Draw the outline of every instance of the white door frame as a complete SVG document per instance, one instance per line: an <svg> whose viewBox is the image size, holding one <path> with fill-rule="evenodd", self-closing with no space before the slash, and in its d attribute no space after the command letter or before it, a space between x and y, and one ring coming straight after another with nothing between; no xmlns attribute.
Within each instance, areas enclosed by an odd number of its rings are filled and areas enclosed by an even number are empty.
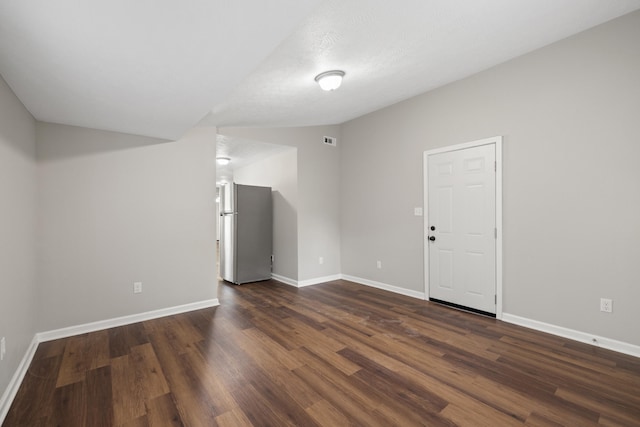
<svg viewBox="0 0 640 427"><path fill-rule="evenodd" d="M503 291L503 235L502 212L502 186L503 182L502 169L502 135L484 139L431 150L425 151L423 157L423 189L424 193L423 197L424 213L423 236L424 258L424 291L425 299L429 301L429 254L430 246L427 239L429 233L428 200L428 190L429 186L428 175L428 156L448 152L486 145L495 145L496 165L496 200L495 198L496 226L497 231L496 240L496 319L502 319Z"/></svg>

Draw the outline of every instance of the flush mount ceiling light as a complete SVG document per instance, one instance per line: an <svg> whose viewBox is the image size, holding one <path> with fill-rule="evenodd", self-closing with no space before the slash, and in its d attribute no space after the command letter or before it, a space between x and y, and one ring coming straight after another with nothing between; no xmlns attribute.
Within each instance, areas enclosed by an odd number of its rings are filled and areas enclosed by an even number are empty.
<svg viewBox="0 0 640 427"><path fill-rule="evenodd" d="M229 157L217 157L216 160L218 164L223 166L229 164L231 160Z"/></svg>
<svg viewBox="0 0 640 427"><path fill-rule="evenodd" d="M345 72L340 70L333 70L331 71L327 71L320 74L315 77L315 81L319 84L322 89L326 91L331 91L336 89L340 87Z"/></svg>

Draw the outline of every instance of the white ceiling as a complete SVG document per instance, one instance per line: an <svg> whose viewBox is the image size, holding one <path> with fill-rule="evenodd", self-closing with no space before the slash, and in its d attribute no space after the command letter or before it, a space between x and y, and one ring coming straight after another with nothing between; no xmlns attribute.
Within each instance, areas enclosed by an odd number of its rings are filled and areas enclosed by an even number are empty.
<svg viewBox="0 0 640 427"><path fill-rule="evenodd" d="M320 4L320 0L43 0L0 0L0 73L26 107L37 120L172 139L177 138L194 125L219 103L294 30L300 21Z"/></svg>
<svg viewBox="0 0 640 427"><path fill-rule="evenodd" d="M207 116L201 123L223 126L284 126L337 124L459 79L639 8L640 0L233 0L108 0L0 0L0 73L37 120L174 139ZM347 73L342 87L336 92L323 93L312 80L317 73L338 67Z"/></svg>
<svg viewBox="0 0 640 427"><path fill-rule="evenodd" d="M216 157L227 157L231 159L231 163L227 165L216 165L216 180L218 183L225 182L234 182L234 171L257 161L270 157L288 150L295 150L296 148L292 147L239 138L234 138L224 135L218 134L216 144Z"/></svg>
<svg viewBox="0 0 640 427"><path fill-rule="evenodd" d="M297 126L341 123L473 74L639 8L639 0L331 0L309 17L220 104L215 106L209 119L218 126ZM334 92L322 92L314 81L314 77L322 71L340 69L346 72L342 87Z"/></svg>

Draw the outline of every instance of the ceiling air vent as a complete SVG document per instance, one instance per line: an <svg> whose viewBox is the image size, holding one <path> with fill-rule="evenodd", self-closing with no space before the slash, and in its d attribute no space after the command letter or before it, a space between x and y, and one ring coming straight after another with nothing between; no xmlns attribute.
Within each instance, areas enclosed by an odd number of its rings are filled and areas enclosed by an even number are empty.
<svg viewBox="0 0 640 427"><path fill-rule="evenodd" d="M337 146L337 138L328 136L324 136L323 139L324 144L332 146Z"/></svg>

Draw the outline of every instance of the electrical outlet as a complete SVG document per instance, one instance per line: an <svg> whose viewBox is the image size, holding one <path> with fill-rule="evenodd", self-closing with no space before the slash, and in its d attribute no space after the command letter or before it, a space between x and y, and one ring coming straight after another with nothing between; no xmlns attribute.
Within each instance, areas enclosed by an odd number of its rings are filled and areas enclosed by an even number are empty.
<svg viewBox="0 0 640 427"><path fill-rule="evenodd" d="M382 263L379 259L376 263L376 265L378 269L382 269Z"/></svg>
<svg viewBox="0 0 640 427"><path fill-rule="evenodd" d="M324 259L323 257L319 257L319 264L324 264Z"/></svg>
<svg viewBox="0 0 640 427"><path fill-rule="evenodd" d="M6 341L5 337L2 337L0 340L0 361L4 359L6 352Z"/></svg>
<svg viewBox="0 0 640 427"><path fill-rule="evenodd" d="M134 282L133 286L133 290L134 294L141 293L142 293L142 282Z"/></svg>
<svg viewBox="0 0 640 427"><path fill-rule="evenodd" d="M612 311L612 301L611 299L601 298L600 301L600 311L604 312L608 312L611 313Z"/></svg>

